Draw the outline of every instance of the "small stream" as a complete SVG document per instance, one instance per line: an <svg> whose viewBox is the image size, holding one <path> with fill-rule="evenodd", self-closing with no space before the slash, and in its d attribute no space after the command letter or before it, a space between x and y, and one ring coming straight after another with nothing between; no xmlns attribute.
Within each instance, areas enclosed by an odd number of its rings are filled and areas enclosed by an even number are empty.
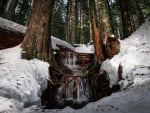
<svg viewBox="0 0 150 113"><path fill-rule="evenodd" d="M78 55L74 52L68 52L68 51L61 57L59 57L61 62L72 71L72 74L68 73L70 74L58 78L58 84L48 83L48 87L47 88L43 94L41 98L42 102L42 105L45 106L46 109L63 108L67 106L70 106L74 108L80 108L82 107L89 102L98 100L99 99L105 96L106 96L110 95L112 91L110 87L109 86L109 80L106 72L105 71L99 72L100 71L90 74L90 75L86 72L88 69L89 64L88 63L86 64L84 60L82 64L82 59L80 59L80 63L78 63ZM82 65L85 64L87 65ZM55 77L57 76L52 76Z"/></svg>
<svg viewBox="0 0 150 113"><path fill-rule="evenodd" d="M69 67L69 69L71 69L73 73L72 75L68 75L62 78L61 81L61 86L58 88L56 98L59 104L63 104L67 102L70 102L74 104L86 103L90 100L87 99L90 97L90 91L88 79L86 75L85 75L83 71L83 67L78 66L76 62L77 62L77 54L72 52L67 52L66 57L62 59L63 62L65 66Z"/></svg>

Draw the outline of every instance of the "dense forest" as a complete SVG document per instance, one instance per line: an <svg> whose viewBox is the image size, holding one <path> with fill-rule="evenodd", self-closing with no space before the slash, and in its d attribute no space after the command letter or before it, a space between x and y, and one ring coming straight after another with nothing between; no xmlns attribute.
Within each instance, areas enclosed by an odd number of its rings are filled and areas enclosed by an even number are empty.
<svg viewBox="0 0 150 113"><path fill-rule="evenodd" d="M106 70L99 70L104 60L114 58L112 57L120 52L121 44L120 40L123 40L127 38L141 26L150 16L150 0L0 0L0 22L4 19L23 25L21 27L28 29L23 32L15 32L10 29L5 29L1 26L5 23L0 23L0 35L1 41L5 31L8 36L10 31L16 36L18 41L21 42L21 48L24 50L21 54L22 59L31 60L35 58L49 63L50 65L48 68L50 76L48 83L47 88L41 96L42 100L42 104L47 108L62 108L69 105L75 108L79 108L88 103L86 99L88 98L88 102L97 100L105 96L111 95L111 93L118 91L121 87L118 82L125 79L122 76L123 67L121 62L117 68L117 75L118 79L117 83L110 87L110 79L108 75ZM79 44L83 44L87 47L90 45L94 45L94 53L78 53L72 48L76 48ZM71 47L67 47L64 45L57 45L59 48L59 50L54 50L52 42L57 39L51 37L54 36L61 40L65 41L71 45ZM73 101L81 98L81 102L75 101ZM68 99L73 98L71 101ZM21 37L22 39L17 38ZM61 100L62 98L63 102Z"/></svg>
<svg viewBox="0 0 150 113"><path fill-rule="evenodd" d="M107 28L106 31L109 33L113 34L119 38L121 39L126 38L134 31L139 27L141 23L143 23L145 18L149 17L149 11L150 13L149 4L150 4L148 0L125 0L96 0L95 3L96 17L97 23L99 27L101 32ZM93 1L87 0L75 0L77 1L69 0L56 0L54 6L53 10L52 29L52 35L63 39L69 41L67 42L76 43L86 43L90 41L92 36L91 28L90 15L90 11L91 3L89 3ZM6 18L23 25L27 25L31 14L32 4L33 0L1 0L0 3L0 16ZM69 36L73 37L71 38L71 40Z"/></svg>

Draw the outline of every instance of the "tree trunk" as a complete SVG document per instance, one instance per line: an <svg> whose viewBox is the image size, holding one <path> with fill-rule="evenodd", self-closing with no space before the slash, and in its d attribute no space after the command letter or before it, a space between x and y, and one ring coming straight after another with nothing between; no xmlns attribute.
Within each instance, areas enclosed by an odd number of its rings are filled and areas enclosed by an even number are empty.
<svg viewBox="0 0 150 113"><path fill-rule="evenodd" d="M34 0L32 12L31 18L30 18L28 27L27 32L22 43L23 50L26 52L22 56L29 59L36 58L46 61L50 62L53 61L52 53L51 40L51 28L50 30L51 23L52 11L53 5L55 0Z"/></svg>
<svg viewBox="0 0 150 113"><path fill-rule="evenodd" d="M110 0L105 1L107 2L108 11L109 15L109 18L111 30L112 33L115 33L113 21L112 17L111 8L109 2Z"/></svg>
<svg viewBox="0 0 150 113"><path fill-rule="evenodd" d="M32 7L31 5L32 1L33 0L25 0L21 1L19 0L17 6L15 17L15 19L14 20L18 23L22 25L27 25L27 24L29 20Z"/></svg>
<svg viewBox="0 0 150 113"><path fill-rule="evenodd" d="M89 18L90 22L89 20L89 25L90 29L89 27L90 37L90 41L94 40L93 39L92 36L93 38L92 29L91 16L90 10L89 12ZM91 4L90 5L91 1L89 0L88 0L89 8Z"/></svg>
<svg viewBox="0 0 150 113"><path fill-rule="evenodd" d="M71 42L70 39L70 29L71 31L70 27L71 23L70 25L70 18L71 12L70 14L71 10L70 12L71 7L70 9L71 5L71 0L68 0L67 5L67 11L66 24L66 29L65 38L67 42Z"/></svg>
<svg viewBox="0 0 150 113"><path fill-rule="evenodd" d="M140 26L143 22L144 23L145 20L144 17L143 13L138 2L138 0L135 0L137 11L137 15Z"/></svg>
<svg viewBox="0 0 150 113"><path fill-rule="evenodd" d="M15 9L17 5L18 1L19 0L8 0L7 7L6 5L5 12L5 18L10 19L8 20L12 20L14 15L15 15Z"/></svg>
<svg viewBox="0 0 150 113"><path fill-rule="evenodd" d="M50 68L51 74L52 72L51 76L52 78L52 75L56 82L58 81L57 78L59 76L66 75L66 73L71 73L71 71L69 69L62 65L61 67L59 66L58 65L53 55L53 52L51 44L51 27L52 11L55 0L34 0L33 5L32 13L30 18L28 27L27 32L22 43L22 47L24 51L22 55L23 58L30 59L37 58L41 60L49 62L51 64Z"/></svg>
<svg viewBox="0 0 150 113"><path fill-rule="evenodd" d="M101 33L102 41L104 42L106 39L111 33L109 23L107 12L106 5L105 6L105 1L103 0L97 0L97 2L99 9L99 14L100 18L99 16L100 20L101 26L100 25Z"/></svg>
<svg viewBox="0 0 150 113"><path fill-rule="evenodd" d="M4 17L5 13L5 10L8 0L0 0L0 17Z"/></svg>
<svg viewBox="0 0 150 113"><path fill-rule="evenodd" d="M66 38L68 42L73 44L74 43L76 42L77 32L77 10L78 12L77 7L77 0L68 0L67 13L67 24L66 29L67 27L66 32Z"/></svg>
<svg viewBox="0 0 150 113"><path fill-rule="evenodd" d="M80 0L80 43L83 43L84 45L84 41L83 28L83 19L84 18L83 14L84 16L83 11L83 2L84 1Z"/></svg>
<svg viewBox="0 0 150 113"><path fill-rule="evenodd" d="M96 15L95 0L91 0L90 4L90 8L91 22L92 31L93 35L93 39L95 48L96 54L99 60L103 61L104 60L104 56L102 48L102 38L100 37L100 33L97 22Z"/></svg>
<svg viewBox="0 0 150 113"><path fill-rule="evenodd" d="M71 32L70 30L71 34L71 42L73 45L76 41L77 33L77 10L78 12L77 7L77 0L72 0L71 14L71 19L70 17L71 23Z"/></svg>
<svg viewBox="0 0 150 113"><path fill-rule="evenodd" d="M65 21L66 19L65 28L65 40L68 41L68 17L69 19L68 14L68 10L69 2L68 4L69 0L66 5L66 16Z"/></svg>
<svg viewBox="0 0 150 113"><path fill-rule="evenodd" d="M119 4L120 6L122 19L123 33L123 39L127 38L130 34L131 36L132 31L133 33L132 26L129 13L128 5L126 4L128 4L127 1L128 0L119 0Z"/></svg>

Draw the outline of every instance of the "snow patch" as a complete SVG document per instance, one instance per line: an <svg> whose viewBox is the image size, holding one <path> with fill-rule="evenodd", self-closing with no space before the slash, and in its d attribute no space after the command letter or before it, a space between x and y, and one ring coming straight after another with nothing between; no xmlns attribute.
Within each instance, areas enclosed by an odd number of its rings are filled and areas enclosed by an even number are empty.
<svg viewBox="0 0 150 113"><path fill-rule="evenodd" d="M49 64L36 59L30 60L20 59L21 51L20 45L16 47L9 49L1 50L0 53L1 58L0 61L0 96L2 96L8 98L12 98L24 103L24 106L28 106L34 103L40 103L40 97L42 93L47 86L47 80L49 76L48 74L48 70Z"/></svg>

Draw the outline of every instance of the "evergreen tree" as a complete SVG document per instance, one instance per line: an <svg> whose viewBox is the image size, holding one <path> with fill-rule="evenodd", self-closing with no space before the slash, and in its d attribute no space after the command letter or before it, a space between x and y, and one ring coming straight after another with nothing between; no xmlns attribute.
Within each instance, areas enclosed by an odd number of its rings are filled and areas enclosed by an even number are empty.
<svg viewBox="0 0 150 113"><path fill-rule="evenodd" d="M98 25L96 13L96 7L95 0L91 0L90 4L90 8L91 22L92 31L94 44L95 48L95 50L98 60L103 61L104 59L104 55L102 47L102 39L100 33L100 31Z"/></svg>
<svg viewBox="0 0 150 113"><path fill-rule="evenodd" d="M87 0L84 1L82 0L79 1L79 7L80 5L79 10L80 10L79 13L80 15L79 16L80 20L79 18L80 23L79 21L78 34L80 35L78 36L80 41L78 42L80 43L84 43L82 44L87 43L88 43L90 39L90 22L89 7L89 1Z"/></svg>
<svg viewBox="0 0 150 113"><path fill-rule="evenodd" d="M17 7L18 0L5 0L7 1L1 0L0 5L1 5L0 8L0 16L1 16L10 20L14 20L16 5Z"/></svg>
<svg viewBox="0 0 150 113"><path fill-rule="evenodd" d="M65 5L63 1L64 0L57 0L55 3L53 11L52 27L52 35L59 38L64 39L65 39L65 28L64 30L65 26L65 15L66 17L65 12Z"/></svg>
<svg viewBox="0 0 150 113"><path fill-rule="evenodd" d="M20 24L25 25L26 25L30 17L31 11L31 9L32 5L31 7L32 0L19 0L19 1L16 8L15 21Z"/></svg>
<svg viewBox="0 0 150 113"><path fill-rule="evenodd" d="M0 0L0 16L3 17L5 16L5 10L8 0Z"/></svg>
<svg viewBox="0 0 150 113"><path fill-rule="evenodd" d="M129 8L129 1L127 0L119 0L119 2L121 13L122 20L123 32L123 38L122 36L123 39L129 37L127 36L131 35L132 31L133 33L131 18L130 19Z"/></svg>
<svg viewBox="0 0 150 113"><path fill-rule="evenodd" d="M97 0L97 2L99 9L98 7L99 11L98 9L99 15L100 26L102 41L104 42L108 36L112 34L110 29L108 16L107 9L106 5L105 0Z"/></svg>
<svg viewBox="0 0 150 113"><path fill-rule="evenodd" d="M76 40L77 34L77 14L78 16L77 12L78 14L77 4L77 0L68 0L67 9L67 18L66 23L67 21L66 32L66 40L72 44L76 43L76 42L77 38Z"/></svg>
<svg viewBox="0 0 150 113"><path fill-rule="evenodd" d="M51 28L50 30L51 23L52 11L53 5L55 0L34 0L33 5L32 14L29 23L28 27L27 32L22 43L22 47L25 52L24 54L23 52L23 57L26 58L30 59L34 58L38 58L45 61L52 62L53 60L52 50L51 43Z"/></svg>

